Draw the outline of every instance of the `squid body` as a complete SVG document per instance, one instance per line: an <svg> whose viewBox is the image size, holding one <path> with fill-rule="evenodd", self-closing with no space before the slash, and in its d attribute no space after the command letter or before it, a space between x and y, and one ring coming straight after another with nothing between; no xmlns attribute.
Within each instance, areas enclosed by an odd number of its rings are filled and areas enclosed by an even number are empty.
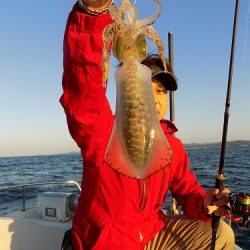
<svg viewBox="0 0 250 250"><path fill-rule="evenodd" d="M114 5L110 7L110 13L114 22L105 28L103 35L104 42L103 63L104 74L103 75L103 82L104 88L108 77L109 71L110 42L112 42L113 55L123 64L117 70L115 74L116 84L116 105L115 120L112 133L106 153L105 160L108 165L124 175L134 178L143 179L170 164L172 157L172 152L159 123L157 115L151 82L151 70L140 62L147 57L147 47L145 37L150 38L153 42L157 44L161 58L166 70L166 65L164 49L161 40L151 25L159 16L161 7L158 0L153 0L157 6L157 12L150 17L142 20L137 20L137 8L128 0L122 0L119 9Z"/></svg>

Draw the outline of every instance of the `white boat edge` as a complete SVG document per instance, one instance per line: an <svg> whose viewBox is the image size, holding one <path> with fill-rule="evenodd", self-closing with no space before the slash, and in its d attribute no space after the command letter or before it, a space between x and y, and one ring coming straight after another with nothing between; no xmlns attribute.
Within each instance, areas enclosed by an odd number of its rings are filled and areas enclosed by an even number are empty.
<svg viewBox="0 0 250 250"><path fill-rule="evenodd" d="M70 200L73 196L73 193L50 192L46 192L38 195L38 203L36 208L30 209L23 211L12 212L0 217L0 250L56 250L61 249L61 246L65 232L71 228L71 221L73 214L69 208L70 204ZM244 250L238 246L235 245L235 250ZM66 181L70 184L75 184L75 181ZM78 189L80 189L79 184L77 184Z"/></svg>
<svg viewBox="0 0 250 250"><path fill-rule="evenodd" d="M71 228L71 221L65 222L64 223L56 221L47 221L41 218L38 214L36 210L29 210L25 212L21 212L14 214L9 214L5 217L0 217L0 250L40 250L44 249L49 250L54 250L61 249L61 246L65 231Z"/></svg>
<svg viewBox="0 0 250 250"><path fill-rule="evenodd" d="M23 204L22 211L18 211L12 212L0 217L0 250L56 250L61 249L61 245L64 237L64 233L71 228L71 221L75 209L77 205L77 200L78 196L77 193L55 192L45 192L37 195L37 207L26 210L26 191L28 187L55 185L75 185L80 193L81 189L80 186L75 180L68 180L66 181L58 181L43 183L39 183L27 184L3 187L0 187L0 190L16 189L17 188L22 189L23 193L22 200L23 198Z"/></svg>

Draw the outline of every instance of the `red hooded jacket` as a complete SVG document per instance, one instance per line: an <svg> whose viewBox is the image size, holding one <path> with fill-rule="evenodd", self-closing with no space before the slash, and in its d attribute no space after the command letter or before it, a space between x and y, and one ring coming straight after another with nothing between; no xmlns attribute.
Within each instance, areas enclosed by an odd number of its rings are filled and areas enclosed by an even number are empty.
<svg viewBox="0 0 250 250"><path fill-rule="evenodd" d="M128 177L118 173L104 163L105 152L111 133L114 118L105 94L106 89L102 87L102 30L112 21L108 13L96 16L92 16L79 12L75 6L69 16L64 37L64 56L63 63L64 69L62 82L63 86L63 94L60 101L66 113L69 130L71 135L80 148L84 161L82 191L76 213L73 220L73 244L75 250L91 249L96 250L135 250L142 249L166 224L164 216L160 209L165 200L168 189L182 206L186 214L191 218L206 220L208 219L202 211L202 203L204 195L204 189L197 183L195 175L191 172L187 155L180 140L170 134L177 131L176 127L169 121L162 121L161 126L171 147L173 155L171 165L143 180Z"/></svg>

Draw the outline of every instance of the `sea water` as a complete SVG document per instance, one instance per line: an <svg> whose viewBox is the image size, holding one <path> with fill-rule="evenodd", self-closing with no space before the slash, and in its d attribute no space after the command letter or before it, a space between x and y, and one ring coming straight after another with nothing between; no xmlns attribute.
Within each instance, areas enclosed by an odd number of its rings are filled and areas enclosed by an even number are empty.
<svg viewBox="0 0 250 250"><path fill-rule="evenodd" d="M41 182L60 181L73 179L80 183L82 171L82 160L79 153L73 153L71 154L66 154L42 156L10 157L0 157L0 187L9 185L26 184ZM225 186L229 187L232 192L245 192L250 193L250 142L236 142L234 143L229 143L226 150L226 155L224 173L226 178L225 182ZM220 153L220 144L193 144L191 145L185 145L189 157L191 169L196 173L198 181L207 189L214 186L216 173L218 168ZM4 190L0 191L0 215L22 208L22 194L21 190L12 189L8 191ZM26 196L28 200L27 207L35 206L37 194L46 191L62 191L61 185L56 188L53 186L44 186L32 187L28 188ZM250 249L250 228L243 231L238 229L237 225L233 224L233 228L236 236L236 243L245 250ZM70 186L63 189L65 191L76 191L75 187ZM170 203L166 200L165 207Z"/></svg>

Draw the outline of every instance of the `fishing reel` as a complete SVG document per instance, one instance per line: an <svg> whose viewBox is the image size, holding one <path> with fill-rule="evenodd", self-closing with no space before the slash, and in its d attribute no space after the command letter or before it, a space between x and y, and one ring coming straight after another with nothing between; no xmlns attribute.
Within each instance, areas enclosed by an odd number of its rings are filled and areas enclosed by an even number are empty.
<svg viewBox="0 0 250 250"><path fill-rule="evenodd" d="M236 223L239 227L239 228L243 229L247 228L250 221L250 196L249 194L240 192L241 193L232 193L229 195L231 210L232 215L231 216L227 216L231 221Z"/></svg>

